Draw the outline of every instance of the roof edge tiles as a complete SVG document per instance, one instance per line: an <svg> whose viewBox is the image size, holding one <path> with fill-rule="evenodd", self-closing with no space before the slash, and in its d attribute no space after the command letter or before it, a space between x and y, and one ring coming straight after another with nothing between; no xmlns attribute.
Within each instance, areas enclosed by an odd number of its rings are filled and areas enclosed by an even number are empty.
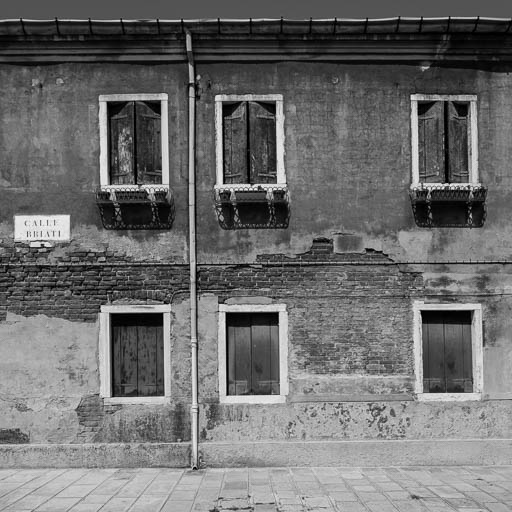
<svg viewBox="0 0 512 512"><path fill-rule="evenodd" d="M139 36L178 35L183 33L185 28L198 35L224 36L297 36L302 37L373 34L443 34L452 33L475 34L487 34L512 33L512 18L466 17L442 17L436 18L416 17L375 18L354 19L344 18L314 19L294 19L282 18L274 19L258 18L236 19L195 19L181 20L146 19L136 20L131 19L103 20L81 19L62 19L56 18L48 20L21 19L10 19L0 20L0 37L22 37L26 38L84 36L135 37Z"/></svg>

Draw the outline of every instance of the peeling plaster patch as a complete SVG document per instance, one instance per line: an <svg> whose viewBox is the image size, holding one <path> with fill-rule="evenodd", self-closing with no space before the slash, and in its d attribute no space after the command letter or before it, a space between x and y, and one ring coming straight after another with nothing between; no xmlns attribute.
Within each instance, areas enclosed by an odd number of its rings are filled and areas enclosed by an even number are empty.
<svg viewBox="0 0 512 512"><path fill-rule="evenodd" d="M30 440L35 443L54 442L62 443L75 441L79 426L75 409L83 396L99 390L97 367L97 357L98 331L96 325L53 318L42 315L27 317L8 313L6 321L0 324L0 339L2 339L2 357L0 361L0 386L2 390L2 396L0 400L0 418L4 428L17 428L24 432L30 432Z"/></svg>
<svg viewBox="0 0 512 512"><path fill-rule="evenodd" d="M25 444L30 443L30 436L22 431L18 428L13 429L0 429L0 444Z"/></svg>
<svg viewBox="0 0 512 512"><path fill-rule="evenodd" d="M408 259L417 260L425 260L433 239L433 232L430 230L425 230L423 231L400 231L398 234L398 239L399 243L403 248L407 254Z"/></svg>
<svg viewBox="0 0 512 512"><path fill-rule="evenodd" d="M273 304L273 299L269 297L250 297L236 296L238 297L228 298L225 302L225 304Z"/></svg>
<svg viewBox="0 0 512 512"><path fill-rule="evenodd" d="M89 251L96 249L103 250L108 249L120 255L139 261L170 261L186 262L188 256L186 235L173 230L160 233L150 231L130 232L130 234L108 230L99 229L94 226L79 225L72 228L75 249L85 248Z"/></svg>
<svg viewBox="0 0 512 512"><path fill-rule="evenodd" d="M209 441L247 441L298 439L304 440L377 439L424 439L439 438L462 439L496 437L509 438L511 434L512 408L510 401L504 400L495 403L475 403L470 407L452 403L432 404L413 402L378 402L364 403L360 402L342 403L330 402L290 405L278 408L266 406L252 407L245 405L228 406L215 404L205 404L200 413L201 439Z"/></svg>
<svg viewBox="0 0 512 512"><path fill-rule="evenodd" d="M333 247L334 253L359 253L364 251L364 246L363 239L360 235L344 233L333 235Z"/></svg>
<svg viewBox="0 0 512 512"><path fill-rule="evenodd" d="M33 410L25 404L26 403L16 401L14 406L18 412L28 412Z"/></svg>

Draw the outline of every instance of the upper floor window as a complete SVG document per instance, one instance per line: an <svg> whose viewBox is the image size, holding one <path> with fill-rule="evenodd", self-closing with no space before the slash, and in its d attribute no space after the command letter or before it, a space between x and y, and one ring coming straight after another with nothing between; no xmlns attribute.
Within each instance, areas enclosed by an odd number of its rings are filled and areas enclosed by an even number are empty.
<svg viewBox="0 0 512 512"><path fill-rule="evenodd" d="M255 185L260 186L284 185L286 181L284 166L284 130L283 99L282 95L219 95L215 97L216 113L217 186L236 185Z"/></svg>
<svg viewBox="0 0 512 512"><path fill-rule="evenodd" d="M478 151L476 95L433 95L413 94L411 98L412 142L412 176L413 186L421 185L432 186L439 185L478 184Z"/></svg>
<svg viewBox="0 0 512 512"><path fill-rule="evenodd" d="M148 185L169 185L168 125L167 116L167 94L120 94L118 95L103 95L99 97L100 111L99 115L100 125L100 180L102 186L122 186L123 188Z"/></svg>

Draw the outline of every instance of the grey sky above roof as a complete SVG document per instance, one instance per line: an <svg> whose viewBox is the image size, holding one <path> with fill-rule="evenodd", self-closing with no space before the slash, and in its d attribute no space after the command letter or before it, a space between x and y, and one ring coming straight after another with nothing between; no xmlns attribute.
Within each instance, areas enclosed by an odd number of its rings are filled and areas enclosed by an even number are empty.
<svg viewBox="0 0 512 512"><path fill-rule="evenodd" d="M511 17L512 13L508 0L429 0L323 0L259 0L253 3L246 0L65 0L17 0L2 2L1 19L16 18L47 19L56 17L63 18L127 19L152 18L170 19L191 18L211 18L284 17L293 19L338 17L345 18L374 18L400 16L466 16Z"/></svg>

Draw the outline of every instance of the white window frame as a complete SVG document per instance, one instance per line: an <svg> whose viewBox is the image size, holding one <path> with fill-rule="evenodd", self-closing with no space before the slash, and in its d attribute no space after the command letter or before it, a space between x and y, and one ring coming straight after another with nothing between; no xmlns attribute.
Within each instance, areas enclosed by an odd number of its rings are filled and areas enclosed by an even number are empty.
<svg viewBox="0 0 512 512"><path fill-rule="evenodd" d="M285 304L270 304L266 305L252 304L229 305L221 304L219 306L218 342L219 396L220 403L238 403L263 404L284 403L289 392L288 375L288 316ZM280 395L227 395L227 350L226 313L278 313L279 353L279 367Z"/></svg>
<svg viewBox="0 0 512 512"><path fill-rule="evenodd" d="M412 158L412 181L411 188L421 187L426 188L450 187L455 188L466 185L480 186L478 170L478 150L477 95L455 95L433 94L411 94L411 128ZM420 181L419 170L419 143L418 120L418 101L452 101L469 102L468 149L469 183L457 183L453 184L441 183L425 183Z"/></svg>
<svg viewBox="0 0 512 512"><path fill-rule="evenodd" d="M121 94L99 95L99 122L100 144L100 183L101 187L107 187L110 189L145 189L150 190L156 187L169 187L169 155L168 132L168 96L165 92L155 94ZM109 161L108 102L124 102L126 101L137 101L141 102L145 101L160 102L161 130L162 183L145 185L129 184L116 185L110 184Z"/></svg>
<svg viewBox="0 0 512 512"><path fill-rule="evenodd" d="M415 366L415 390L418 400L423 401L462 401L481 400L483 392L483 343L482 310L481 304L443 304L425 303L421 301L415 301L413 305L414 346ZM423 354L422 331L422 318L421 313L424 311L468 311L472 312L471 332L472 354L473 393L429 393L423 392Z"/></svg>
<svg viewBox="0 0 512 512"><path fill-rule="evenodd" d="M171 392L170 339L170 325L171 305L103 305L101 309L99 320L100 327L99 332L99 359L100 381L100 396L104 398L105 403L118 404L160 404L170 402ZM164 368L164 396L135 397L116 397L112 396L112 354L111 331L111 314L140 314L148 314L163 313L163 346Z"/></svg>
<svg viewBox="0 0 512 512"><path fill-rule="evenodd" d="M215 95L215 123L216 145L216 188L236 188L243 187L249 189L265 189L277 187L286 187L286 178L284 160L285 146L283 94L254 95L256 94L230 95ZM223 138L223 113L222 108L224 103L234 103L244 101L276 103L276 151L277 183L267 184L224 184Z"/></svg>

